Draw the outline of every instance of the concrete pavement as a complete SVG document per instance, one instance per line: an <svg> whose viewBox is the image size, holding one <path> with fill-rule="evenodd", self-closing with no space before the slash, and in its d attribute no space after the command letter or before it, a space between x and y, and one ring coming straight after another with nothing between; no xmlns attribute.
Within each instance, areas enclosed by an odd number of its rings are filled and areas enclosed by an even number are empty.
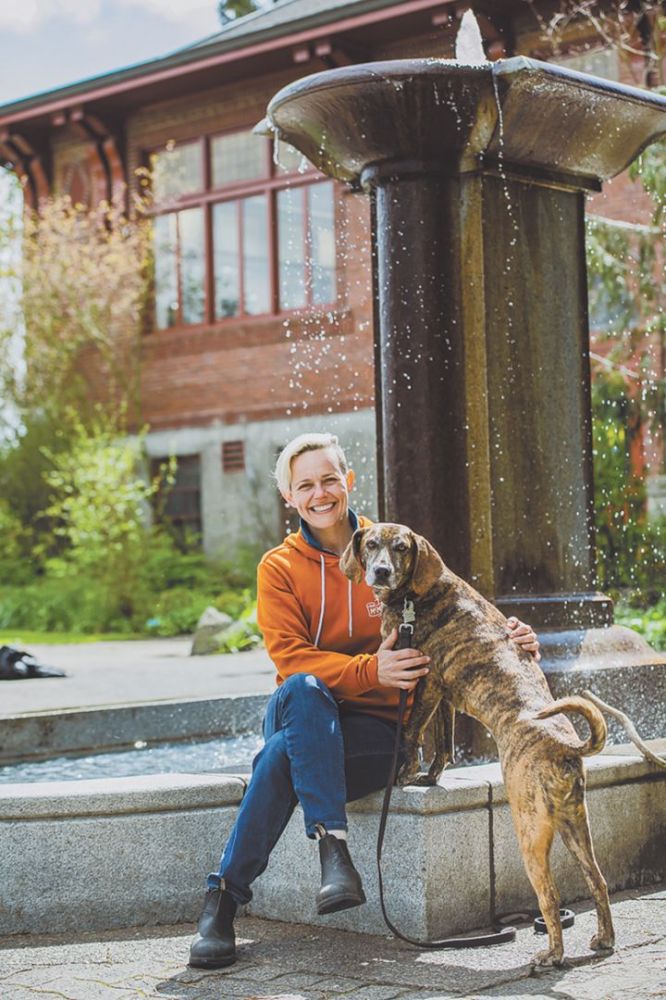
<svg viewBox="0 0 666 1000"><path fill-rule="evenodd" d="M275 670L265 650L260 649L234 654L219 654L190 657L191 637L105 642L75 645L30 645L29 650L40 662L63 668L68 677L0 682L0 717L42 711L152 702L158 700L186 700L201 697L213 698L237 694L270 693L275 687Z"/></svg>
<svg viewBox="0 0 666 1000"><path fill-rule="evenodd" d="M186 964L193 926L185 925L77 935L76 939L52 936L41 938L10 937L0 941L0 995L7 1000L42 1000L45 996L65 1000L136 1000L140 998L178 1000L433 1000L531 997L535 1000L652 1000L666 996L666 886L618 894L612 901L619 949L611 956L596 956L586 947L596 922L593 910L578 906L575 927L565 931L566 968L534 972L529 960L545 941L528 927L520 930L515 943L475 950L420 951L393 939L247 918L238 918L239 960L233 967L215 972L189 969Z"/></svg>

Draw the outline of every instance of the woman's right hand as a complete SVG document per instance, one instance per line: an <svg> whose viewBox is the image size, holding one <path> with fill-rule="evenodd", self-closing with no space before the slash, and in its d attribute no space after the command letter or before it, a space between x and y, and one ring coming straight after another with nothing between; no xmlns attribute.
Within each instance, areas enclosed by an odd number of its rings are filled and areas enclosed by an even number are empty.
<svg viewBox="0 0 666 1000"><path fill-rule="evenodd" d="M411 648L397 650L393 648L397 640L398 634L397 629L393 629L380 646L377 653L378 663L378 681L381 686L394 687L408 691L413 690L420 679L428 673L430 669L425 665L430 663L430 658L419 651Z"/></svg>

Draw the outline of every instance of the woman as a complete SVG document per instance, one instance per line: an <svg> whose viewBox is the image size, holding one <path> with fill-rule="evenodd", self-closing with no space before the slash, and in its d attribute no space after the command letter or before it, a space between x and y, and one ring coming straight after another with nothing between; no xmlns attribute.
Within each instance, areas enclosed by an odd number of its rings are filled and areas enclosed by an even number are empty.
<svg viewBox="0 0 666 1000"><path fill-rule="evenodd" d="M366 583L353 584L340 572L339 559L357 527L371 523L348 507L355 477L335 436L328 434L303 434L289 443L278 457L275 474L281 495L300 515L300 529L263 557L258 568L258 620L270 656L276 666L278 686L267 707L263 728L265 744L253 763L253 772L217 873L210 874L204 909L190 953L190 966L218 969L235 961L234 916L238 905L251 900L251 884L263 870L298 801L303 808L306 835L318 839L323 882L317 896L318 913L326 914L365 903L365 896L346 844L346 803L385 786L389 776L400 690L411 692L428 670L429 659L414 649L395 650L396 633L380 643L381 606ZM511 638L538 657L538 642L532 630L514 618L508 622Z"/></svg>

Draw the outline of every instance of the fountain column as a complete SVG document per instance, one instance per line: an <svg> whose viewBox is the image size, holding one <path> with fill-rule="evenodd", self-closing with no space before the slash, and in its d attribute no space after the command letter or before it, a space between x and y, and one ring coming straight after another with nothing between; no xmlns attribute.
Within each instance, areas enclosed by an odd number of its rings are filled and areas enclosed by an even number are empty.
<svg viewBox="0 0 666 1000"><path fill-rule="evenodd" d="M612 626L612 602L594 591L593 492L584 223L584 194L624 169L639 151L666 131L666 98L521 57L468 68L446 60L407 60L348 67L306 77L280 91L269 104L266 127L296 147L324 173L363 188L373 199L377 371L382 497L380 516L408 524L431 539L452 569L473 582L487 596L540 629L551 664L664 664L664 660L630 632Z"/></svg>
<svg viewBox="0 0 666 1000"><path fill-rule="evenodd" d="M454 570L539 627L573 620L580 625L604 624L609 621L610 603L593 592L592 494L588 351L582 193L574 188L480 170L448 177L428 166L392 164L366 167L360 178L375 200L377 270L385 516L409 524L430 538Z"/></svg>

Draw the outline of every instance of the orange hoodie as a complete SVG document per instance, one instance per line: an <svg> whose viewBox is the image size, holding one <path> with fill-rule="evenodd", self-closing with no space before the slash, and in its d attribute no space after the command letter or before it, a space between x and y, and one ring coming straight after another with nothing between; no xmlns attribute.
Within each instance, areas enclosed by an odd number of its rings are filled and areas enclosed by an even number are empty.
<svg viewBox="0 0 666 1000"><path fill-rule="evenodd" d="M378 686L378 666L376 652L380 644L381 607L367 583L352 584L339 569L339 556L316 548L307 541L300 530L284 539L282 544L264 555L258 567L258 595L257 618L269 654L278 672L276 680L279 685L294 673L312 673L326 684L339 702L353 708L396 721L399 698L399 689ZM361 516L358 524L364 528L372 522Z"/></svg>

